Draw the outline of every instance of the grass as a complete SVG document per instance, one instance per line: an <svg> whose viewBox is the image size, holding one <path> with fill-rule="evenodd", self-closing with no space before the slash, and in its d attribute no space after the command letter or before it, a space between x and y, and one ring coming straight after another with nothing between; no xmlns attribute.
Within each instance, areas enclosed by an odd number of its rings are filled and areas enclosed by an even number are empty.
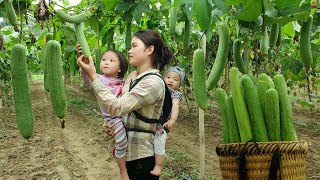
<svg viewBox="0 0 320 180"><path fill-rule="evenodd" d="M164 168L161 177L161 179L167 180L165 179L184 180L195 180L199 179L199 168L194 166L189 163L193 161L188 157L188 155L182 152L175 150L172 151L167 153L166 160L165 158ZM211 176L204 179L209 180L214 180L215 178Z"/></svg>
<svg viewBox="0 0 320 180"><path fill-rule="evenodd" d="M43 80L44 79L44 75L42 74L32 74L32 80Z"/></svg>

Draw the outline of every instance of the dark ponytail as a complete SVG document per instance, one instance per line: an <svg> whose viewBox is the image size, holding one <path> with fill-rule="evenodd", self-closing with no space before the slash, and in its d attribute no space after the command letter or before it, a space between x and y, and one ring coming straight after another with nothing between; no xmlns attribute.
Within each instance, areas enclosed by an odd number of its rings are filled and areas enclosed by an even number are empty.
<svg viewBox="0 0 320 180"><path fill-rule="evenodd" d="M153 66L162 71L165 65L169 64L170 60L173 58L173 54L169 48L165 46L162 40L160 34L152 30L146 29L148 30L140 30L135 33L134 36L138 38L143 42L146 47L148 47L152 45L154 46L154 51L151 58L152 60Z"/></svg>

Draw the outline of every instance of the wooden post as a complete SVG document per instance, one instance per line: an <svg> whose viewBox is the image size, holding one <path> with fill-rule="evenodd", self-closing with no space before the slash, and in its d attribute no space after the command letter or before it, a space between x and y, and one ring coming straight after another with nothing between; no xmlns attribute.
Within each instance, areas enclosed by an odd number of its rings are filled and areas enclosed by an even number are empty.
<svg viewBox="0 0 320 180"><path fill-rule="evenodd" d="M200 175L199 179L202 180L206 179L205 178L205 140L204 123L204 109L203 111L200 107L199 109L199 132L200 150L200 155L199 153L200 161Z"/></svg>
<svg viewBox="0 0 320 180"><path fill-rule="evenodd" d="M200 152L199 156L200 158L200 171L199 178L200 180L204 180L205 178L205 139L204 122L204 109L203 111L200 107L199 110L199 135L200 149L199 153ZM202 40L201 45L204 52L204 56L206 59L206 37L205 33L202 37Z"/></svg>

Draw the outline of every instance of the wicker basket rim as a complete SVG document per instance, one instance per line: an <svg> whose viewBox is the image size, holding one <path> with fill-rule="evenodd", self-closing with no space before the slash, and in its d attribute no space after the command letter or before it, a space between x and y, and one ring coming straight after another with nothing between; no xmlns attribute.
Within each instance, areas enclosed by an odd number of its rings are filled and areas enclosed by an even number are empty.
<svg viewBox="0 0 320 180"><path fill-rule="evenodd" d="M237 143L223 144L219 144L216 148L216 152L218 156L235 156L240 154L240 152L244 152L247 155L261 155L274 154L272 153L278 150L281 153L291 153L306 154L308 149L308 143L305 141L278 141L276 142L259 142Z"/></svg>

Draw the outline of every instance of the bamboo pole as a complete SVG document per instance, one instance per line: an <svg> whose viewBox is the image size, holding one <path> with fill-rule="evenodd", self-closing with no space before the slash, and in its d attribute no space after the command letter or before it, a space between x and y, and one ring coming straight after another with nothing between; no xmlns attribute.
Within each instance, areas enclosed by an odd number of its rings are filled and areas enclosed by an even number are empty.
<svg viewBox="0 0 320 180"><path fill-rule="evenodd" d="M204 109L203 111L200 107L199 110L199 135L200 149L199 153L200 152L199 156L200 158L200 171L199 178L200 180L204 180L205 178L205 139L204 122ZM204 33L202 37L201 48L202 48L204 52L204 56L206 59L206 36Z"/></svg>

